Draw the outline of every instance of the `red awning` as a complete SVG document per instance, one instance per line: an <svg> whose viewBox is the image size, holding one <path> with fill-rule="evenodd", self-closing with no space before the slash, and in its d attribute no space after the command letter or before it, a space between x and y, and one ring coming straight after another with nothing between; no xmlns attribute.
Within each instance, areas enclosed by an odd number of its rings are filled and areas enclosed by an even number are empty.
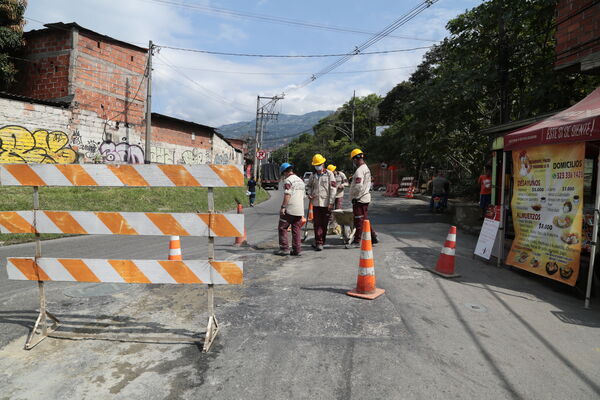
<svg viewBox="0 0 600 400"><path fill-rule="evenodd" d="M585 98L573 106L540 122L528 126L508 134L504 136L504 150L513 150L540 145L548 144L600 140L600 86Z"/></svg>

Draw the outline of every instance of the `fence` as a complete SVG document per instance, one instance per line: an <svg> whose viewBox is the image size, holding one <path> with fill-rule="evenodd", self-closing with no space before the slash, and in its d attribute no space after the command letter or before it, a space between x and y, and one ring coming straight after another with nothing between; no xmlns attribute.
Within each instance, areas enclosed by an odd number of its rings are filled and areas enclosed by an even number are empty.
<svg viewBox="0 0 600 400"><path fill-rule="evenodd" d="M0 212L0 233L33 233L36 237L35 258L10 257L7 261L8 279L38 281L40 313L25 343L25 349L31 349L48 336L68 338L89 338L113 340L130 340L156 342L203 342L203 350L208 352L218 332L219 327L214 311L214 284L242 284L243 266L241 262L214 261L214 237L241 237L244 231L244 214L214 214L214 187L237 187L245 185L241 166L223 165L82 165L0 164L0 186L33 186L33 210ZM60 321L47 310L45 288L46 281L183 284L207 284L209 319L204 339L192 337L110 337L57 331ZM39 209L39 186L167 187L208 187L208 213L93 212L87 211L52 211ZM187 260L183 261L43 258L40 237L42 233L133 235L194 236L208 237L208 260ZM49 327L47 319L53 322Z"/></svg>

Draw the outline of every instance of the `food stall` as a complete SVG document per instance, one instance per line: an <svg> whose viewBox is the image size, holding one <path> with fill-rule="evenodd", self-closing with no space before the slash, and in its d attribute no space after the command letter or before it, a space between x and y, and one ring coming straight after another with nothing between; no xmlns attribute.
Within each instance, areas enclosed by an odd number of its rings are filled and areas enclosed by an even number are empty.
<svg viewBox="0 0 600 400"><path fill-rule="evenodd" d="M548 118L505 135L502 157L502 178L500 199L502 212L500 229L499 260L503 259L506 264L573 286L577 281L583 259L589 263L586 280L586 309L589 304L596 255L599 217L600 199L600 113L600 88L597 88L583 100L569 108ZM504 254L505 227L510 219L515 235L508 254ZM509 186L507 180L510 174L511 180ZM505 215L509 208L511 215Z"/></svg>

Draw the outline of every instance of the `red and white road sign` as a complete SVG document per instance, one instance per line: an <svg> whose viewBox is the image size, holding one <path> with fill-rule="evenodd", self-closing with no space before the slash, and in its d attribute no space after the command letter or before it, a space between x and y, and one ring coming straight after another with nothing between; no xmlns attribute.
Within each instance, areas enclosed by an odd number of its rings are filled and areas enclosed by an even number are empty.
<svg viewBox="0 0 600 400"><path fill-rule="evenodd" d="M266 155L266 151L262 150L259 150L257 153L257 157L260 161L261 160L265 159Z"/></svg>

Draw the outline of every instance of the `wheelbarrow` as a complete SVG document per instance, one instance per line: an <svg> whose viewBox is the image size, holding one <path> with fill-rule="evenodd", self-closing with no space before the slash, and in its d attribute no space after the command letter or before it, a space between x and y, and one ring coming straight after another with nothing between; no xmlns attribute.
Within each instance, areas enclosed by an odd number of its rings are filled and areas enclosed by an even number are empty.
<svg viewBox="0 0 600 400"><path fill-rule="evenodd" d="M337 209L332 211L334 219L338 226L335 228L339 228L337 232L343 240L346 249L348 249L355 233L354 222L354 215L352 209Z"/></svg>

